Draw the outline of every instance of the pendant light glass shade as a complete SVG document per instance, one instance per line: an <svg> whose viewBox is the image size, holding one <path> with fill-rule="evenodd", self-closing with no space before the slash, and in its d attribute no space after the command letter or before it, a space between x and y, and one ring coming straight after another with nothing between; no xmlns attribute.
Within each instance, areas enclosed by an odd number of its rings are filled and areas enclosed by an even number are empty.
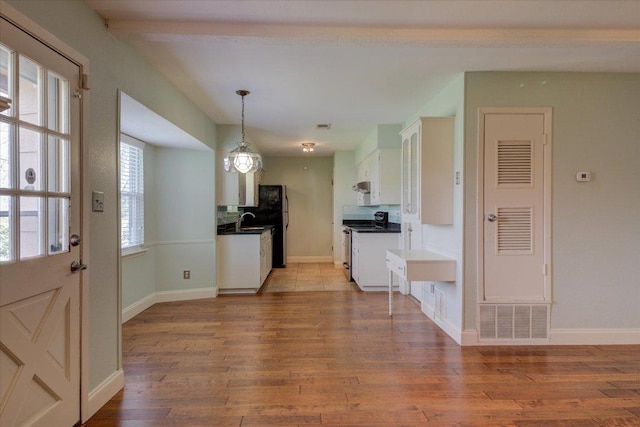
<svg viewBox="0 0 640 427"><path fill-rule="evenodd" d="M244 90L239 90L235 92L242 97L242 141L238 143L238 148L231 151L228 154L224 159L224 167L225 171L230 172L247 173L260 171L262 168L262 158L259 154L252 151L249 147L249 143L245 141L244 120L244 96L248 95L251 92Z"/></svg>

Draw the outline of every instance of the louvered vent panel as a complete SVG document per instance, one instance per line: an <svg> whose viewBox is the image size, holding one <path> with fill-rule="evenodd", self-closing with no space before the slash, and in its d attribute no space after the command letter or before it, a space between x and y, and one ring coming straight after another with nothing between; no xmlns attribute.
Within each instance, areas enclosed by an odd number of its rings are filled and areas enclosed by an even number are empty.
<svg viewBox="0 0 640 427"><path fill-rule="evenodd" d="M533 183L533 146L532 141L498 141L497 148L497 183L498 187L508 186L509 187L530 187Z"/></svg>
<svg viewBox="0 0 640 427"><path fill-rule="evenodd" d="M501 305L497 307L497 329L496 334L498 339L511 339L513 336L513 307L508 305Z"/></svg>
<svg viewBox="0 0 640 427"><path fill-rule="evenodd" d="M492 305L480 305L480 339L496 339L496 306Z"/></svg>
<svg viewBox="0 0 640 427"><path fill-rule="evenodd" d="M531 338L536 339L544 339L548 338L548 306L532 306Z"/></svg>
<svg viewBox="0 0 640 427"><path fill-rule="evenodd" d="M521 342L525 343L534 340L547 340L549 335L548 332L548 319L549 309L548 305L510 304L484 304L480 306L480 340L489 341L493 340Z"/></svg>
<svg viewBox="0 0 640 427"><path fill-rule="evenodd" d="M497 254L528 254L532 253L533 247L533 209L529 207L516 207L512 208L497 208L498 221L497 234Z"/></svg>
<svg viewBox="0 0 640 427"><path fill-rule="evenodd" d="M531 306L514 306L514 333L513 338L520 339L526 339L530 338L531 316Z"/></svg>

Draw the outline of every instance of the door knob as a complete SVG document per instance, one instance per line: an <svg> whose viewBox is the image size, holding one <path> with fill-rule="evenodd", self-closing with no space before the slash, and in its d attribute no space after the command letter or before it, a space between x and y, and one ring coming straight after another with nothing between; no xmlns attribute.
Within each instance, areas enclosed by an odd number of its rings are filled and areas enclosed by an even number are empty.
<svg viewBox="0 0 640 427"><path fill-rule="evenodd" d="M490 214L487 216L487 220L490 222L494 222L497 221L498 217L494 214Z"/></svg>
<svg viewBox="0 0 640 427"><path fill-rule="evenodd" d="M69 242L71 246L78 246L82 241L81 237L79 235L75 234L74 234L70 236L70 238Z"/></svg>
<svg viewBox="0 0 640 427"><path fill-rule="evenodd" d="M78 271L85 270L89 267L88 266L77 261L73 261L71 264L70 269L72 273L77 273Z"/></svg>

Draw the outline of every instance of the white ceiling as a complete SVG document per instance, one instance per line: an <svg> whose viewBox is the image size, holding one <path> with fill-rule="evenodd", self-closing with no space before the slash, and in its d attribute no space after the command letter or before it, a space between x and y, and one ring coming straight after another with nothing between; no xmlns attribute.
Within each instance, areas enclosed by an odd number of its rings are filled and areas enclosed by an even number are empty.
<svg viewBox="0 0 640 427"><path fill-rule="evenodd" d="M263 153L269 155L299 155L304 141L316 142L316 155L327 155L336 150L355 149L376 124L403 123L458 74L465 71L497 70L508 71L575 71L640 72L640 1L634 0L493 0L358 1L348 0L161 0L86 0L107 21L109 30L115 36L132 44L218 124L240 124L240 98L234 91L244 88L252 92L245 99L247 133ZM331 130L315 130L318 123L331 123Z"/></svg>

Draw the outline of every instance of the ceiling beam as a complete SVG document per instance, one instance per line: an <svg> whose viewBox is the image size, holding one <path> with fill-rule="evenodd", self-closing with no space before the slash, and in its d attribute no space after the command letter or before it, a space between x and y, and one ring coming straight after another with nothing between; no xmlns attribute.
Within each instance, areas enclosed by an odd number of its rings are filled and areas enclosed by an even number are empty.
<svg viewBox="0 0 640 427"><path fill-rule="evenodd" d="M355 46L424 47L556 47L590 45L608 45L623 46L640 45L640 29L562 28L420 28L374 27L264 24L240 22L198 21L178 21L172 20L156 21L110 20L106 24L109 32L116 37L125 39L140 38L154 41L232 39L244 39L260 43L271 44Z"/></svg>

